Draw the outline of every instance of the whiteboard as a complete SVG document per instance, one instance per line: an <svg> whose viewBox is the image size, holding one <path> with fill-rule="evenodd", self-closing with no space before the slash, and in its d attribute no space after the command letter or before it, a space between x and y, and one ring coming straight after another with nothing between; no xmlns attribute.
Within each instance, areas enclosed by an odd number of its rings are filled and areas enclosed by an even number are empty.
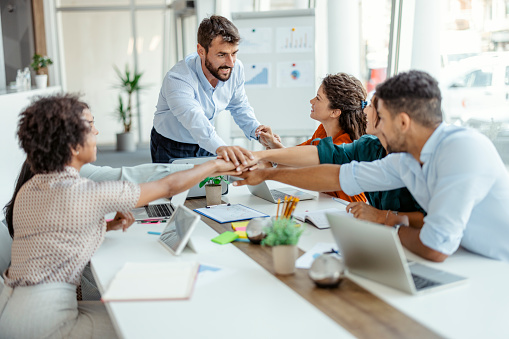
<svg viewBox="0 0 509 339"><path fill-rule="evenodd" d="M239 31L241 38L238 55L238 59L242 61L245 71L245 89L250 103L260 124L270 125L275 133L287 136L305 136L310 137L319 123L309 117L311 108L310 101L315 95L321 79L317 74L317 45L320 45L320 39L316 39L315 9L305 9L303 10L255 12L232 13L232 19ZM238 135L237 126L232 124L232 133Z"/></svg>

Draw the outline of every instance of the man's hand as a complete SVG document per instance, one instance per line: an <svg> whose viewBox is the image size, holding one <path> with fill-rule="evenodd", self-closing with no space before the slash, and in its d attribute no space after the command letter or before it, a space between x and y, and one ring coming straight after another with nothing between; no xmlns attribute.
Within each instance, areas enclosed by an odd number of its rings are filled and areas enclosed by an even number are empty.
<svg viewBox="0 0 509 339"><path fill-rule="evenodd" d="M238 169L241 164L248 167L248 161L254 159L252 153L246 149L239 146L221 146L216 149L217 159L223 159L226 161L231 161Z"/></svg>
<svg viewBox="0 0 509 339"><path fill-rule="evenodd" d="M270 127L268 126L260 125L262 126L259 126L255 133L259 138L259 142L267 149L285 148L281 141L281 139L277 134L273 134L273 133Z"/></svg>
<svg viewBox="0 0 509 339"><path fill-rule="evenodd" d="M268 172L272 170L273 169L259 169L257 170L244 172L240 174L235 174L235 176L239 177L244 179L245 180L240 180L233 182L234 187L235 186L252 185L257 185L262 182L265 181L267 176Z"/></svg>
<svg viewBox="0 0 509 339"><path fill-rule="evenodd" d="M107 222L107 231L119 230L121 229L125 232L135 221L135 219L132 213L130 212L117 212L113 220Z"/></svg>

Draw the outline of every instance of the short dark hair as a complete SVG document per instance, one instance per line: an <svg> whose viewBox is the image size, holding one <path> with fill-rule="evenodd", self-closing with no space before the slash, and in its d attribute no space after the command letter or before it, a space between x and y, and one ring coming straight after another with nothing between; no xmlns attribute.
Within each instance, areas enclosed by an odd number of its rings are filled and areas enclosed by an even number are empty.
<svg viewBox="0 0 509 339"><path fill-rule="evenodd" d="M208 52L211 43L217 36L221 36L224 42L227 42L232 44L236 44L240 42L240 36L238 31L234 24L226 18L221 16L213 15L213 16L203 19L198 29L197 38L199 44Z"/></svg>
<svg viewBox="0 0 509 339"><path fill-rule="evenodd" d="M82 118L84 109L88 108L87 104L79 100L79 96L74 94L59 94L54 96L40 97L21 113L17 133L20 145L27 154L27 162L34 174L62 171L66 165L70 163L72 156L72 149L84 144L86 136L91 127Z"/></svg>
<svg viewBox="0 0 509 339"><path fill-rule="evenodd" d="M354 76L344 73L328 74L322 81L323 89L329 101L329 109L341 109L341 114L338 119L340 127L350 136L351 140L356 140L366 133L366 127L367 121L366 116L363 111L363 102L366 98L367 94L361 82Z"/></svg>
<svg viewBox="0 0 509 339"><path fill-rule="evenodd" d="M376 89L376 94L379 99L383 100L385 106L393 117L399 113L404 112L408 114L410 118L425 127L436 127L442 120L441 102L442 98L438 83L432 76L425 72L413 70L412 71L400 73L388 79L384 82L378 85Z"/></svg>

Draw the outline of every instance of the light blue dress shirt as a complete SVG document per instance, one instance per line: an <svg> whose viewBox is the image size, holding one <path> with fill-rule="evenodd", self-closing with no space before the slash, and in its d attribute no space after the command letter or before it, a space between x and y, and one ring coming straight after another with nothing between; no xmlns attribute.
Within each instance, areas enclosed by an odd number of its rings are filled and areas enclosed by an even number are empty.
<svg viewBox="0 0 509 339"><path fill-rule="evenodd" d="M197 53L193 53L178 63L166 74L161 88L153 122L155 130L160 134L167 138L184 143L197 144L202 148L214 154L217 148L226 144L217 134L214 127L214 120L221 111L229 110L235 122L243 131L247 138L256 139L255 130L260 124L257 120L247 98L244 87L244 72L242 63L238 60L236 61L229 80L225 82L219 81L215 89L209 82L204 75L201 65L201 59Z"/></svg>
<svg viewBox="0 0 509 339"><path fill-rule="evenodd" d="M385 159L372 162L354 162L340 167L340 182L343 189L349 196L365 191L377 191L393 189L406 186L417 201L427 213L419 238L426 246L448 255L456 251L460 244L467 250L495 259L509 261L509 175L494 146L488 138L473 130L441 123L424 145L420 157L422 165L408 153L389 154Z"/></svg>

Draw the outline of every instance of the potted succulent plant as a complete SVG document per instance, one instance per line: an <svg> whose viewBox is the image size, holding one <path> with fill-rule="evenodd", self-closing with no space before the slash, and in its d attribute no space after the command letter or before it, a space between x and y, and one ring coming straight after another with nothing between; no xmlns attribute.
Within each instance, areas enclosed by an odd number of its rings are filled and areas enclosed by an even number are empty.
<svg viewBox="0 0 509 339"><path fill-rule="evenodd" d="M303 227L296 223L293 218L280 218L274 217L272 220L272 226L264 229L266 236L262 241L261 244L265 246L271 246L275 273L282 275L287 275L295 273L295 263L298 254L297 245L299 239L303 232Z"/></svg>
<svg viewBox="0 0 509 339"><path fill-rule="evenodd" d="M199 183L199 188L205 186L206 194L206 198L207 206L216 205L221 204L221 197L222 189L221 182L226 182L224 183L230 184L230 183L225 176L216 176L214 177L208 177L203 180Z"/></svg>
<svg viewBox="0 0 509 339"><path fill-rule="evenodd" d="M123 132L117 134L117 151L127 151L131 152L136 150L136 146L134 138L134 134L131 133L133 118L133 94L144 88L140 84L140 79L143 73L133 72L132 74L127 64L123 73L116 67L114 67L118 77L119 83L116 87L120 88L124 92L118 95L118 105L115 113L123 125ZM124 96L126 96L127 102L124 104Z"/></svg>
<svg viewBox="0 0 509 339"><path fill-rule="evenodd" d="M32 60L31 67L36 73L35 79L36 87L40 89L41 88L46 88L48 82L47 67L53 64L53 62L50 58L36 53L33 55Z"/></svg>

